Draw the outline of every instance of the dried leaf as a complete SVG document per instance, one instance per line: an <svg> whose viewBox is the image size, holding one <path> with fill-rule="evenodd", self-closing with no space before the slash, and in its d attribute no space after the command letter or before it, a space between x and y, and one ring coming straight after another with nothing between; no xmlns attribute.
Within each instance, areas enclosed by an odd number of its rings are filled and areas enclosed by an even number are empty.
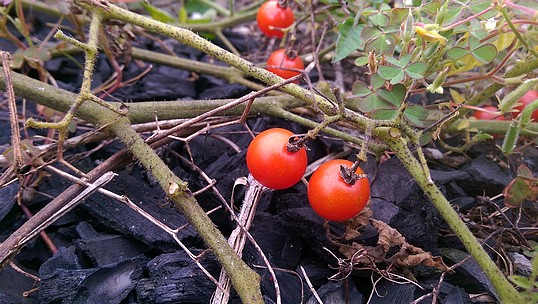
<svg viewBox="0 0 538 304"><path fill-rule="evenodd" d="M525 200L534 201L538 201L538 178L534 177L533 172L526 166L522 164L518 167L517 171L517 175L508 185L503 191L503 194L505 197L504 205L511 208L516 208L520 206Z"/></svg>

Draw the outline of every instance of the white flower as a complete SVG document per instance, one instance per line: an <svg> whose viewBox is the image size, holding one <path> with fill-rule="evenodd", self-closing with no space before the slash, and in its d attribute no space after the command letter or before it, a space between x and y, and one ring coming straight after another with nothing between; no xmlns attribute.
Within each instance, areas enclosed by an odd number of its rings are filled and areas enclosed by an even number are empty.
<svg viewBox="0 0 538 304"><path fill-rule="evenodd" d="M494 18L492 17L493 18L488 18L484 25L486 30L489 31L496 29L496 22Z"/></svg>
<svg viewBox="0 0 538 304"><path fill-rule="evenodd" d="M403 0L404 7L405 6L412 6L412 0Z"/></svg>

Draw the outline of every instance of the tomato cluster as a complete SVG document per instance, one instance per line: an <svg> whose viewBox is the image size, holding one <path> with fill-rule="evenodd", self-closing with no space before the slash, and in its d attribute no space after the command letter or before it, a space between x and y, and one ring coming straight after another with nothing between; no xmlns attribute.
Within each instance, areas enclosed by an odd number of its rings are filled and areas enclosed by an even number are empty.
<svg viewBox="0 0 538 304"><path fill-rule="evenodd" d="M271 37L282 38L284 34L283 28L284 30L294 23L294 15L292 9L289 7L281 7L277 0L273 0L265 2L261 5L258 11L257 16L257 23L259 28L266 36Z"/></svg>
<svg viewBox="0 0 538 304"><path fill-rule="evenodd" d="M316 213L327 220L340 221L349 219L357 215L366 205L370 196L370 189L369 182L361 168L357 168L354 173L360 177L353 183L346 182L342 176L342 168L351 168L353 163L346 160L331 160L321 165L312 175L309 182L307 193L310 204ZM304 147L295 152L289 150L288 145L295 134L285 129L275 128L264 131L255 137L249 146L246 155L247 166L252 176L266 187L277 190L293 186L303 177L308 163L306 151Z"/></svg>

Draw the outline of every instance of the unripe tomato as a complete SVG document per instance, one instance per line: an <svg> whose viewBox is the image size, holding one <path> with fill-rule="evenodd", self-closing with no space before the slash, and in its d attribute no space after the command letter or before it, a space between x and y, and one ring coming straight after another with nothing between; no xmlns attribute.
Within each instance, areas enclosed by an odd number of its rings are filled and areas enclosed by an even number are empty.
<svg viewBox="0 0 538 304"><path fill-rule="evenodd" d="M249 145L246 155L247 166L252 176L263 185L269 188L277 190L291 187L299 181L305 173L307 165L307 154L304 147L296 152L291 152L286 149L290 138L295 134L285 129L279 128L273 128L264 131L255 137Z"/></svg>
<svg viewBox="0 0 538 304"><path fill-rule="evenodd" d="M259 28L265 35L269 37L273 37L282 38L284 33L281 29L287 28L294 23L294 16L293 12L290 7L282 8L276 0L272 0L266 2L261 5L258 11L257 16L257 23Z"/></svg>
<svg viewBox="0 0 538 304"><path fill-rule="evenodd" d="M538 99L538 91L532 90L530 90L518 100L518 104L519 102L521 104L517 106L514 108L520 111L517 112L512 112L512 116L513 118L517 117L526 106L532 102ZM531 116L532 118L535 122L538 122L538 110L534 110Z"/></svg>
<svg viewBox="0 0 538 304"><path fill-rule="evenodd" d="M483 111L475 111L473 115L476 119L481 120L504 120L504 116L500 115L496 115L491 113L490 112L498 112L497 108L493 106L484 106L483 109L489 112L487 112Z"/></svg>
<svg viewBox="0 0 538 304"><path fill-rule="evenodd" d="M302 59L298 56L291 58L286 55L285 49L278 49L271 53L267 61L266 68L269 71L285 79L289 79L302 73L296 70L304 70L304 65Z"/></svg>
<svg viewBox="0 0 538 304"><path fill-rule="evenodd" d="M370 186L367 178L362 178L356 181L353 185L346 183L340 174L340 166L351 167L353 163L346 160L336 159L338 160L331 160L321 165L312 175L309 182L307 195L310 204L316 213L327 220L338 221L346 220L355 217L365 207L370 197ZM364 174L361 168L357 168L356 174Z"/></svg>

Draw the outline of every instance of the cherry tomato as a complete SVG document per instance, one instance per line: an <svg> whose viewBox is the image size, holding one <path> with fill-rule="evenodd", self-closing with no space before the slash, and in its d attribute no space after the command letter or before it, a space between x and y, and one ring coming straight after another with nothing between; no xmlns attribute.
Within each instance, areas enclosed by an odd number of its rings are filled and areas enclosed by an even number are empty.
<svg viewBox="0 0 538 304"><path fill-rule="evenodd" d="M282 8L276 0L272 0L266 2L261 5L258 11L257 16L257 23L259 28L265 35L269 37L273 37L282 38L284 33L281 29L289 28L294 22L294 15L292 10L290 7Z"/></svg>
<svg viewBox="0 0 538 304"><path fill-rule="evenodd" d="M483 109L489 112L488 112L482 111L475 111L473 115L476 119L481 120L504 120L504 116L500 115L496 115L491 113L490 112L498 112L498 108L497 108L493 106L484 106Z"/></svg>
<svg viewBox="0 0 538 304"><path fill-rule="evenodd" d="M291 58L286 55L285 49L278 49L271 53L267 61L266 68L269 71L285 79L288 79L300 74L302 73L296 70L304 70L304 65L302 59L298 56L294 58ZM297 84L300 81L296 81Z"/></svg>
<svg viewBox="0 0 538 304"><path fill-rule="evenodd" d="M312 175L309 182L307 195L310 204L316 213L327 220L338 221L346 220L354 217L364 208L368 201L370 196L370 186L367 178L362 178L358 180L352 185L346 183L340 174L340 166L350 167L353 165L351 161L337 159L329 161L321 165ZM364 173L360 167L354 172L360 175Z"/></svg>
<svg viewBox="0 0 538 304"><path fill-rule="evenodd" d="M307 154L305 148L301 148L298 152L291 152L287 150L287 145L293 133L285 129L279 128L273 128L264 131L255 137L249 145L246 155L247 166L253 177L266 187L277 190L291 187L301 179L305 172L307 165Z"/></svg>
<svg viewBox="0 0 538 304"><path fill-rule="evenodd" d="M526 94L521 97L518 102L520 105L514 108L520 111L516 112L512 112L512 116L513 118L517 117L526 106L532 102L538 99L538 91L533 90L529 90ZM535 122L538 122L538 110L534 110L531 116Z"/></svg>

